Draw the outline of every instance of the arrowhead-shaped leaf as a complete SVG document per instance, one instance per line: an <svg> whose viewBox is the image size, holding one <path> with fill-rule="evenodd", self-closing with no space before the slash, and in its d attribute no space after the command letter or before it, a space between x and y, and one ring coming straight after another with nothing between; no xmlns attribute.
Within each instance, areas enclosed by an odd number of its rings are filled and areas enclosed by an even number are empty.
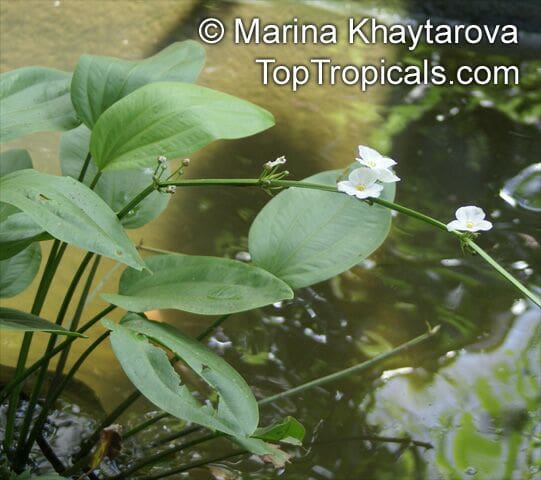
<svg viewBox="0 0 541 480"><path fill-rule="evenodd" d="M147 399L163 410L178 418L229 434L247 436L256 429L259 416L257 403L249 387L240 375L219 356L202 344L169 325L150 321L137 315L133 314L119 325L107 320L103 321L104 325L111 330L111 342L115 353L128 377ZM208 404L202 405L182 382L163 350L151 344L148 339L163 346L183 361L214 390L218 397L217 409Z"/></svg>
<svg viewBox="0 0 541 480"><path fill-rule="evenodd" d="M176 309L199 314L212 315L226 314L253 309L293 297L293 293L287 284L264 270L238 261L216 257L194 256L169 254L146 257L145 261L151 272L140 272L130 269L125 270L120 279L119 294L102 294L104 299L127 310L138 312L160 309Z"/></svg>
<svg viewBox="0 0 541 480"><path fill-rule="evenodd" d="M189 155L217 139L233 139L249 136L271 127L275 121L270 113L250 103L220 92L191 84L170 82L157 82L142 87L118 101L102 114L93 128L90 149L99 170L116 170L154 166L159 155L163 155L170 159Z"/></svg>
<svg viewBox="0 0 541 480"><path fill-rule="evenodd" d="M74 72L71 87L71 96L74 107L86 125L90 128L94 126L100 115L118 100L146 84L158 81L175 81L191 83L195 81L204 65L205 59L204 49L195 41L188 40L170 45L155 55L145 59L137 61L126 60L104 56L82 55Z"/></svg>
<svg viewBox="0 0 541 480"><path fill-rule="evenodd" d="M63 71L40 67L27 67L0 74L0 143L39 131L70 130L81 123L71 103L70 92L71 74Z"/></svg>
<svg viewBox="0 0 541 480"><path fill-rule="evenodd" d="M330 278L349 269L368 256L382 244L389 232L391 220L390 210L377 205L369 205L345 194L300 188L291 188L275 196L260 212L252 224L249 234L249 249L254 264L272 273L286 282L294 289L308 286ZM323 172L305 179L307 182L336 185L336 181L341 172L339 170ZM394 184L386 184L381 198L390 200L394 198Z"/></svg>
<svg viewBox="0 0 541 480"><path fill-rule="evenodd" d="M102 199L86 186L69 177L52 176L28 169L14 172L0 179L0 188L2 192L2 201L18 208L29 216L48 233L58 239L121 262L138 269L144 268L145 264L123 229L117 217Z"/></svg>

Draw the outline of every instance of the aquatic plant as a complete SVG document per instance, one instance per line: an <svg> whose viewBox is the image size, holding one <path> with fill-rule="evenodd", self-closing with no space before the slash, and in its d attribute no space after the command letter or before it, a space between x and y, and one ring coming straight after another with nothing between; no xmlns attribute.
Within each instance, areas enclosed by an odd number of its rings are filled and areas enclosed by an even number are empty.
<svg viewBox="0 0 541 480"><path fill-rule="evenodd" d="M361 145L358 162L342 171L325 171L300 181L288 180L283 157L265 163L259 178L184 179L189 162L185 157L216 140L244 138L270 128L275 123L271 113L239 98L193 84L205 61L200 45L190 41L171 45L155 56L137 62L84 54L72 73L39 67L27 67L0 76L0 141L5 142L37 131L63 131L59 153L62 177L35 171L27 150L9 150L1 154L0 243L0 297L12 297L29 287L41 264L41 242L52 242L30 311L0 307L0 329L24 332L14 376L1 390L0 400L6 404L2 448L9 470L19 473L28 468L31 450L37 445L59 475L78 477L99 475L103 459L117 455L121 434L115 420L142 395L164 412L124 434L131 437L167 414L192 424L185 432L203 433L194 440L119 467L113 478L125 478L177 451L222 437L241 447L224 455L185 464L158 474L157 479L217 460L249 453L282 466L290 456L282 449L302 444L305 428L294 418L277 419L272 425L259 425L259 407L372 367L436 335L438 327L431 327L426 333L367 361L258 401L241 375L201 342L232 314L292 299L296 290L333 277L355 266L382 245L389 231L392 210L416 219L456 237L465 250L478 254L525 296L540 306L540 300L477 245L473 227L463 234L430 217L394 202L396 175L391 169L396 163ZM179 187L257 187L275 195L255 218L249 233L250 263L218 257L189 255L160 251L143 258L125 230L141 227L160 215ZM102 421L91 436L83 440L78 453L65 465L47 443L46 422L68 385L95 349L107 339L135 390ZM40 317L42 308L68 245L87 251L66 289L54 321ZM85 307L102 256L125 266L116 293L101 293L108 306L89 319ZM195 339L169 324L150 320L142 313L162 308L219 317ZM174 369L180 361L212 391L206 398ZM29 365L28 358L35 333L50 335L41 359ZM90 344L76 360L69 361L72 342L86 342ZM86 332L99 322L105 329L91 344ZM127 312L119 323L106 317L117 308ZM58 360L49 386L46 380L52 358ZM74 314L68 319L68 310L75 304Z"/></svg>

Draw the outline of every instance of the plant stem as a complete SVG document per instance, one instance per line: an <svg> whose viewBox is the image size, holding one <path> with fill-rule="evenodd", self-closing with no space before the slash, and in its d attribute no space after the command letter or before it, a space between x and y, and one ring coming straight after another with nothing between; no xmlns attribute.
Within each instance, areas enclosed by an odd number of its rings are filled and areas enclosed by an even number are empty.
<svg viewBox="0 0 541 480"><path fill-rule="evenodd" d="M99 170L94 177L90 185L89 186L90 189L93 190L98 182L102 174L101 170L100 172Z"/></svg>
<svg viewBox="0 0 541 480"><path fill-rule="evenodd" d="M100 262L101 260L101 256L97 256L94 261L84 285L69 329L74 332L77 329L85 307L89 292ZM56 368L55 375L53 378L53 385L60 380L64 368L70 351L71 345L67 345L65 349L62 352Z"/></svg>
<svg viewBox="0 0 541 480"><path fill-rule="evenodd" d="M320 386L339 380L348 376L368 369L419 344L434 336L439 332L440 325L432 328L427 332L389 351L385 352L359 364L354 365L350 367L326 376L310 381L281 393L263 399L258 402L260 406L275 402L287 397L294 395L315 387Z"/></svg>
<svg viewBox="0 0 541 480"><path fill-rule="evenodd" d="M484 250L472 240L469 238L465 238L465 243L481 257L504 278L525 296L541 307L541 299L535 293L531 291L518 281Z"/></svg>
<svg viewBox="0 0 541 480"><path fill-rule="evenodd" d="M70 471L75 471L75 468L79 466L89 453L95 444L99 439L100 432L112 423L136 401L143 395L136 389L101 422L96 428L94 432L85 442L81 447L77 456L77 460L73 467L70 468ZM208 327L195 338L201 341L223 323L231 315L227 314L222 316L217 319ZM138 432L169 415L164 412L163 416L159 415L148 420L137 426L128 433L133 436L132 430ZM179 359L175 356L171 361L173 363Z"/></svg>
<svg viewBox="0 0 541 480"><path fill-rule="evenodd" d="M170 414L166 412L162 411L153 417L137 425L124 434L123 435L123 439L126 439L144 430L148 427L152 425L162 419L167 418Z"/></svg>
<svg viewBox="0 0 541 480"><path fill-rule="evenodd" d="M155 184L151 184L133 198L117 215L118 218L121 219L125 216L143 200L149 195L154 192L157 188Z"/></svg>
<svg viewBox="0 0 541 480"><path fill-rule="evenodd" d="M478 245L470 238L466 235L455 231L449 232L446 225L438 220L422 213L396 203L379 198L367 198L365 202L371 204L373 203L392 210L399 212L433 226L443 231L448 232L469 245L493 268L514 287L541 308L541 300L538 296L523 285L493 259ZM288 180L246 179L189 179L170 182L162 182L158 183L157 188L165 188L171 185L179 187L202 186L224 186L247 187L276 188L304 188L331 192L340 193L335 186L302 181Z"/></svg>
<svg viewBox="0 0 541 480"><path fill-rule="evenodd" d="M108 480L119 480L125 478L134 472L146 466L157 462L173 454L221 436L217 433L213 433L179 445L176 445L150 456L148 456L135 463L124 471L112 477L109 477Z"/></svg>
<svg viewBox="0 0 541 480"><path fill-rule="evenodd" d="M53 389L43 406L31 432L26 447L26 455L30 450L33 443L41 431L46 421L52 407L67 385L91 353L109 336L110 332L106 331L91 344L80 356L57 387Z"/></svg>
<svg viewBox="0 0 541 480"><path fill-rule="evenodd" d="M41 368L31 394L23 424L20 430L19 439L16 456L19 457L24 448L24 445L33 416L34 410L46 376L49 362L46 362ZM85 269L93 255L92 253L87 253L83 259L72 280L67 291L63 302L57 316L56 324L61 326L68 308L79 281L83 274ZM45 350L45 356L53 349L58 335L51 334ZM53 380L52 385L56 384Z"/></svg>
<svg viewBox="0 0 541 480"><path fill-rule="evenodd" d="M78 181L81 182L83 182L88 168L91 160L91 154L90 151L87 155L83 164L83 166L78 177Z"/></svg>
<svg viewBox="0 0 541 480"><path fill-rule="evenodd" d="M50 353L44 356L18 375L2 389L0 396L0 401L3 401L8 396L23 382L44 364L59 353L68 345L69 345L79 337L70 337L65 340L54 348ZM117 308L116 306L111 304L104 309L83 325L77 332L82 334L109 313Z"/></svg>
<svg viewBox="0 0 541 480"><path fill-rule="evenodd" d="M52 246L36 293L31 311L32 314L39 315L51 283L52 279L67 245L55 239ZM14 431L16 413L18 406L22 385L19 385L13 392L10 397L8 409L6 416L6 423L4 441L4 448L7 454L11 451ZM15 371L15 376L22 375L24 371L30 348L33 336L32 332L26 332L23 338ZM27 410L26 415L32 416L32 413Z"/></svg>
<svg viewBox="0 0 541 480"><path fill-rule="evenodd" d="M243 449L239 449L226 454L225 454L208 459L197 460L186 464L180 467L175 468L168 470L164 472L160 472L153 475L141 476L137 477L138 480L156 480L179 473L185 472L192 469L233 458L242 455L250 453Z"/></svg>

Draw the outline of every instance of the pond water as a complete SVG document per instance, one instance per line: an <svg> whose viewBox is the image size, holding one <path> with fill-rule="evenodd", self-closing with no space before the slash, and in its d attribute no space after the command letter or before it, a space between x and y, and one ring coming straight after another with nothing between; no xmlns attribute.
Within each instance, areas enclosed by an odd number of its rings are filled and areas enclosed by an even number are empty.
<svg viewBox="0 0 541 480"><path fill-rule="evenodd" d="M307 427L307 438L284 472L250 459L221 463L223 478L246 478L327 479L446 478L510 479L538 478L540 461L540 311L512 290L478 258L463 253L451 237L398 214L386 243L369 259L332 280L298 291L294 301L231 317L208 342L243 374L259 399L367 359L424 332L427 324L444 326L441 336L376 369L262 408L262 424L291 414ZM384 58L391 62L433 57L449 67L466 62L487 63L509 61L498 52L422 48L414 53L393 46L347 47L344 42L336 46L235 46L229 40L207 49L207 63L198 83L246 98L272 111L276 118L276 127L248 140L216 143L193 156L189 177L255 177L264 162L286 154L292 178L301 178L322 170L344 167L353 160L357 144L373 145L399 162L397 201L448 222L459 205L480 204L494 222L494 229L479 240L484 248L522 281L537 291L541 288L539 230L540 167L539 163L541 67L526 50L509 60L523 67L523 83L518 87L421 88L375 87L361 94L356 87L305 87L294 95L285 87L262 86L254 58L273 56L288 64L315 56L330 56L338 63L369 64ZM149 2L86 0L1 2L1 71L34 64L72 70L80 54L91 53L136 58L147 56L176 40L196 38L195 25L211 13L230 25L231 18L259 15L267 21L285 22L296 16L306 22L344 22L348 12L363 13L361 2L334 9L315 8L322 3L235 3L156 0ZM263 192L215 188L177 192L163 216L130 236L148 246L192 254L233 256L246 250L249 225L268 198ZM85 428L133 391L107 344L94 353L74 384L62 418L81 412ZM57 134L36 134L7 146L28 148L38 169L58 173ZM147 435L129 439L121 461L131 454L147 455L150 441L182 426L168 419ZM64 262L43 316L53 315L64 286L82 256L75 250ZM212 319L167 311L157 315L195 336ZM230 448L218 442L155 467L153 472ZM20 336L2 335L1 364L14 365ZM122 422L134 426L154 408L141 399ZM120 270L104 261L99 271L108 278L104 290L114 291ZM430 449L374 440L375 436L408 438L432 444ZM29 304L33 289L5 303L9 306ZM89 316L105 306L98 296L92 297ZM209 469L193 470L188 478L210 478ZM398 9L384 14L407 18L408 10ZM32 359L38 358L44 343L35 342ZM58 443L72 444L66 429ZM72 434L82 427L74 422Z"/></svg>

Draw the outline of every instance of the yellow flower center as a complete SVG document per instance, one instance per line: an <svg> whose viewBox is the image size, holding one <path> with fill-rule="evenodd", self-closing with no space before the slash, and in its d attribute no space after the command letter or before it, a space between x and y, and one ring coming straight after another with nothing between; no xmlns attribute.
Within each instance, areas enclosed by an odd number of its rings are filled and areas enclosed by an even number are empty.
<svg viewBox="0 0 541 480"><path fill-rule="evenodd" d="M375 161L370 161L369 164L370 167L374 168L376 165Z"/></svg>
<svg viewBox="0 0 541 480"><path fill-rule="evenodd" d="M361 185L357 185L356 188L359 191L364 191L366 189L365 185L359 184Z"/></svg>
<svg viewBox="0 0 541 480"><path fill-rule="evenodd" d="M470 229L472 229L474 227L474 223L470 221L466 223L466 227Z"/></svg>

